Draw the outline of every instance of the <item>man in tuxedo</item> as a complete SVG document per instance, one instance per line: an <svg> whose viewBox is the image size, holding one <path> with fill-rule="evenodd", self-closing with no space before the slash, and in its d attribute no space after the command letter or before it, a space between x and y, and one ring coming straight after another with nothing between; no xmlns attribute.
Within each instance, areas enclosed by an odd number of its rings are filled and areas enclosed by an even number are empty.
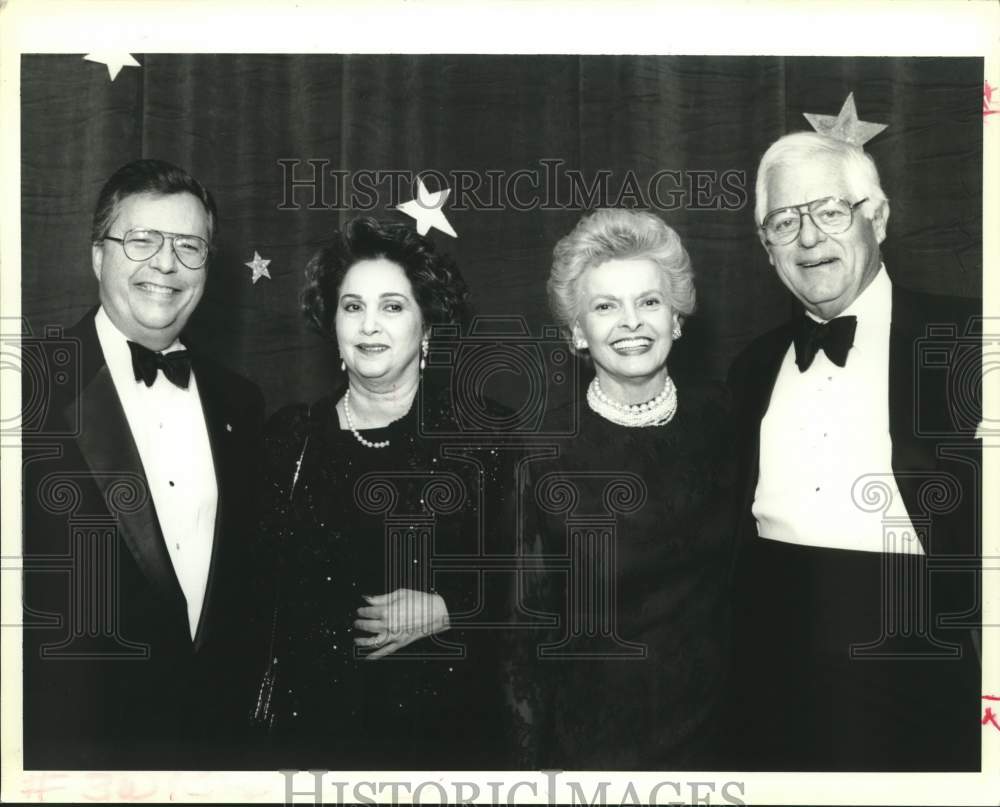
<svg viewBox="0 0 1000 807"><path fill-rule="evenodd" d="M818 133L793 133L778 140L765 152L758 170L755 214L762 243L779 277L804 309L795 319L756 339L737 359L730 373L741 442L741 493L734 595L734 656L727 768L771 770L978 770L980 721L979 569L980 449L974 434L980 419L981 342L976 329L978 303L914 292L891 280L879 250L888 230L889 208L873 159L858 145Z"/></svg>
<svg viewBox="0 0 1000 807"><path fill-rule="evenodd" d="M26 418L23 436L24 556L24 768L223 768L238 765L242 738L253 703L253 678L264 666L267 649L259 634L251 548L253 475L264 405L258 388L185 346L179 337L204 292L217 215L211 194L184 170L164 161L144 159L124 165L107 181L99 195L92 227L92 263L101 302L67 333L24 346L44 361L25 364L23 383L25 412L42 410L34 427Z"/></svg>

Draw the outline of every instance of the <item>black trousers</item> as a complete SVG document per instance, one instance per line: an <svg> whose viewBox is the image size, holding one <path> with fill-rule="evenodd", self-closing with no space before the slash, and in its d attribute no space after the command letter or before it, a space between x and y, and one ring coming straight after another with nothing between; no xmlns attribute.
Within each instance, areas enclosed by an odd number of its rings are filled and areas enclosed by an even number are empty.
<svg viewBox="0 0 1000 807"><path fill-rule="evenodd" d="M744 552L737 573L734 608L734 658L726 715L726 766L746 770L967 771L980 769L981 672L968 628L943 628L935 624L939 615L962 608L963 597L945 584L953 582L928 575L926 557L806 547L756 538Z"/></svg>

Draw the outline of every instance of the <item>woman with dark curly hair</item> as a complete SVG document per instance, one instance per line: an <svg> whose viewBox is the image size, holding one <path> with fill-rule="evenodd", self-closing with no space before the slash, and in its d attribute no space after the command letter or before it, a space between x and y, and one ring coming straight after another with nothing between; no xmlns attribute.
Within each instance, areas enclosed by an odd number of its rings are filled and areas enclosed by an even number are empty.
<svg viewBox="0 0 1000 807"><path fill-rule="evenodd" d="M339 349L341 370L332 395L313 405L286 406L271 419L266 434L267 478L265 537L278 547L280 591L271 664L261 690L257 717L269 725L279 763L297 767L354 768L462 768L487 766L493 749L487 732L498 724L499 686L489 684L490 670L471 631L462 630L463 619L479 609L478 577L440 566L440 557L476 554L482 531L483 478L500 474L495 463L473 462L443 453L438 435L455 432L449 393L421 381L435 325L458 324L466 317L467 289L456 265L408 227L358 217L310 260L302 299L305 316ZM465 726L477 724L478 743L470 743Z"/></svg>

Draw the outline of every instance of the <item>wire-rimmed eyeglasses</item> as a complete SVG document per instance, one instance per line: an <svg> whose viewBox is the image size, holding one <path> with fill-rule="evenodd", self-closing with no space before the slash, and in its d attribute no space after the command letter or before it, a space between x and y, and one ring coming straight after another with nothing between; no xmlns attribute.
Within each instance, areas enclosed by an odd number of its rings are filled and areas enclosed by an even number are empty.
<svg viewBox="0 0 1000 807"><path fill-rule="evenodd" d="M816 227L825 234L834 235L846 232L852 226L854 210L869 199L866 197L853 204L841 197L824 197L804 204L777 209L772 211L765 216L760 228L765 234L769 243L773 245L783 245L793 242L800 232L803 215L808 215Z"/></svg>
<svg viewBox="0 0 1000 807"><path fill-rule="evenodd" d="M202 268L206 263L209 253L208 243L199 236L166 232L145 228L135 228L127 231L121 238L107 235L103 238L121 243L126 257L137 262L148 260L158 253L162 248L165 240L170 239L173 252L182 265L192 270Z"/></svg>

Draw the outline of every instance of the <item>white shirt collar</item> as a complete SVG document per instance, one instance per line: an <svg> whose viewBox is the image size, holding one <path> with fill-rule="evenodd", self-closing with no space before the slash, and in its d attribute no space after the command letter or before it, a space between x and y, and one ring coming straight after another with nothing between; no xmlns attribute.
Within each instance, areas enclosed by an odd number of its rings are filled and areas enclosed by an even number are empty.
<svg viewBox="0 0 1000 807"><path fill-rule="evenodd" d="M95 326L99 342L104 356L105 362L113 376L117 376L124 380L125 376L125 368L131 368L131 357L127 337L119 331L107 315L102 305L95 316Z"/></svg>
<svg viewBox="0 0 1000 807"><path fill-rule="evenodd" d="M892 285L884 266L881 262L879 269L876 275L869 284L850 305L845 308L838 316L856 316L859 323L863 321L871 322L888 321L888 315L891 310L892 292ZM805 314L816 322L828 322L806 309Z"/></svg>
<svg viewBox="0 0 1000 807"><path fill-rule="evenodd" d="M95 316L95 325L101 346L105 353L106 360L110 360L108 354L113 353L117 356L125 356L131 361L130 352L128 346L128 337L123 334L112 321L102 305ZM165 349L157 352L170 352L185 348L178 337Z"/></svg>
<svg viewBox="0 0 1000 807"><path fill-rule="evenodd" d="M107 366L120 390L122 385L131 382L138 384L142 382L135 381L131 352L128 346L128 339L113 323L102 305L95 316L95 326L98 338ZM167 348L162 352L170 352L184 347L178 338Z"/></svg>
<svg viewBox="0 0 1000 807"><path fill-rule="evenodd" d="M841 316L856 316L859 322L870 322L888 321L887 313L891 311L892 291L892 284L885 269L884 264L880 264L879 270L871 282L847 308L842 312Z"/></svg>

